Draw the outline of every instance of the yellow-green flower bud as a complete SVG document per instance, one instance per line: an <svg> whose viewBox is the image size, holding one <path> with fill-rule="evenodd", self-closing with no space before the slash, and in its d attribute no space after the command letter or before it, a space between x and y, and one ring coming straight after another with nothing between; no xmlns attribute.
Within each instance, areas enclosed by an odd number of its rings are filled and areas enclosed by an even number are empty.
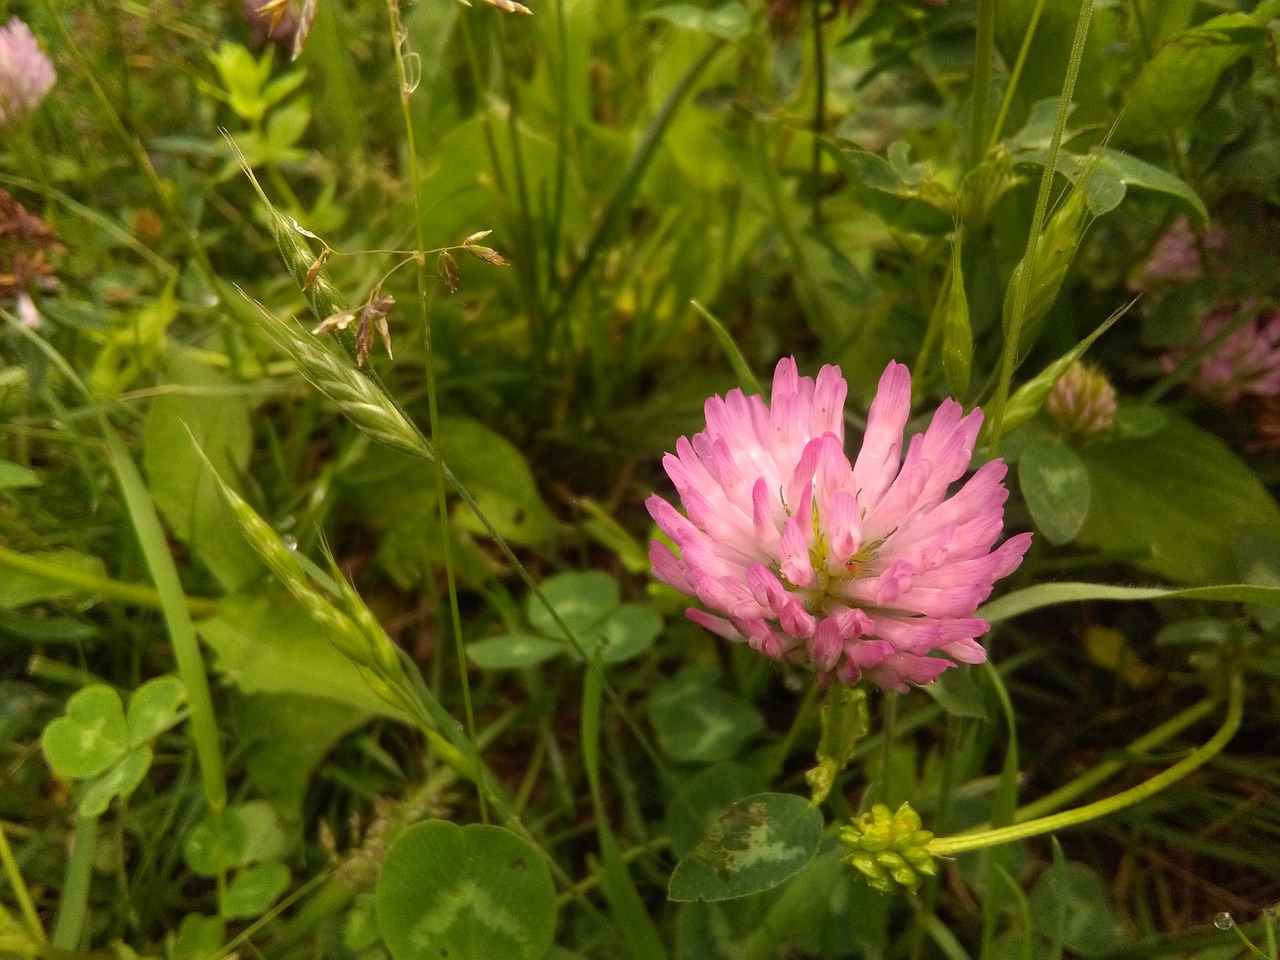
<svg viewBox="0 0 1280 960"><path fill-rule="evenodd" d="M891 812L887 806L878 804L842 829L839 840L850 851L844 860L859 871L873 888L887 893L900 886L914 891L925 877L936 874L936 866L926 846L933 840L933 833L922 828L920 817L906 802L896 812Z"/></svg>

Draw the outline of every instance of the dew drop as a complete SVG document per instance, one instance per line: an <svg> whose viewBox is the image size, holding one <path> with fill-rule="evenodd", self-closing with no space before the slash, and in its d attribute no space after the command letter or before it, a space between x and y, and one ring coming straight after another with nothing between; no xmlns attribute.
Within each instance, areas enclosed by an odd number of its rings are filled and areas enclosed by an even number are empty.
<svg viewBox="0 0 1280 960"><path fill-rule="evenodd" d="M1213 922L1215 927L1220 930L1230 930L1234 925L1234 920L1230 913L1222 912L1216 915Z"/></svg>
<svg viewBox="0 0 1280 960"><path fill-rule="evenodd" d="M290 552L295 552L298 548L298 541L293 535L284 535L281 539L284 546Z"/></svg>

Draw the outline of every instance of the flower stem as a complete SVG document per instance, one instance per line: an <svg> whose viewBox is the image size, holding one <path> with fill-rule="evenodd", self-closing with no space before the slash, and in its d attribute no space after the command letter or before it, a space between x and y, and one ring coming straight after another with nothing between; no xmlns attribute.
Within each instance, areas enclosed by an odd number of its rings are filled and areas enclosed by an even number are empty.
<svg viewBox="0 0 1280 960"><path fill-rule="evenodd" d="M3 865L4 872L9 882L32 941L41 947L48 946L48 938L32 900L29 891L10 846L2 824L0 824L0 861Z"/></svg>
<svg viewBox="0 0 1280 960"><path fill-rule="evenodd" d="M1064 829L1119 811L1163 790L1216 756L1227 744L1239 728L1243 712L1244 685L1240 672L1236 668L1230 676L1227 713L1222 725L1210 740L1183 759L1147 781L1111 797L1064 812L1004 827L936 839L927 847L934 856L947 856L962 852L990 847Z"/></svg>

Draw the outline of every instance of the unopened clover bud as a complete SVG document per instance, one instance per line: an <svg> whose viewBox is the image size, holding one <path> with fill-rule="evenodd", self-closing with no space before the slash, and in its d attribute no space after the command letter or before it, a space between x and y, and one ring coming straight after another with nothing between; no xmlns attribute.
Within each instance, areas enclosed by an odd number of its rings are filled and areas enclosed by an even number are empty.
<svg viewBox="0 0 1280 960"><path fill-rule="evenodd" d="M851 851L843 859L862 874L872 888L889 893L899 886L915 891L924 876L936 874L936 866L926 846L933 840L933 833L922 828L920 816L905 802L896 812L891 812L885 804L877 804L841 830L839 841Z"/></svg>
<svg viewBox="0 0 1280 960"><path fill-rule="evenodd" d="M1046 400L1045 408L1052 420L1063 430L1086 438L1099 436L1109 431L1116 415L1117 403L1115 390L1101 370L1077 361L1059 378Z"/></svg>

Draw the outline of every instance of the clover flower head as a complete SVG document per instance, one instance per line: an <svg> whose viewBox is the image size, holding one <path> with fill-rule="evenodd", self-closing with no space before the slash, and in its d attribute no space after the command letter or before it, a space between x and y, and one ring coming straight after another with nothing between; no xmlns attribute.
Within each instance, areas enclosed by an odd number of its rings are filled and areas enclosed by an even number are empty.
<svg viewBox="0 0 1280 960"><path fill-rule="evenodd" d="M1253 313L1248 320L1230 332L1203 356L1191 381L1192 389L1222 406L1235 405L1246 394L1267 398L1280 396L1280 309L1263 310L1254 303L1217 308L1202 317L1199 337L1193 349L1198 350L1218 337L1227 326L1236 324L1241 312ZM1161 361L1166 372L1171 372L1189 351L1185 349L1166 352Z"/></svg>
<svg viewBox="0 0 1280 960"><path fill-rule="evenodd" d="M912 401L908 368L891 362L881 378L858 456L852 464L845 454L843 408L848 388L837 366L824 366L815 379L799 376L794 358L783 358L775 371L771 403L735 390L706 402L707 429L682 439L663 461L688 516L655 494L646 502L651 515L676 548L654 540L650 551L655 577L698 599L710 610L689 609L688 617L729 640L742 641L775 660L811 664L822 678L852 684L864 677L885 689L907 690L907 683L929 683L955 661L981 663L986 653L976 641L990 626L973 614L997 580L1016 569L1030 543L1030 534L1018 534L993 550L1002 528L1006 465L998 459L985 464L949 499L947 490L967 472L983 414L976 410L966 416L956 401L944 400L926 431L912 438L903 457L902 440Z"/></svg>
<svg viewBox="0 0 1280 960"><path fill-rule="evenodd" d="M1066 431L1085 437L1097 437L1109 431L1114 421L1117 410L1116 391L1102 371L1077 361L1059 378L1046 400L1046 409L1051 419Z"/></svg>
<svg viewBox="0 0 1280 960"><path fill-rule="evenodd" d="M1186 216L1180 216L1160 235L1147 258L1132 275L1129 286L1136 291L1147 291L1159 286L1180 285L1199 279L1205 272L1205 253L1221 250L1228 244L1228 234L1220 227L1211 227L1197 232Z"/></svg>
<svg viewBox="0 0 1280 960"><path fill-rule="evenodd" d="M14 15L0 31L0 126L33 109L42 101L55 82L56 76L53 66L41 49L28 26Z"/></svg>

